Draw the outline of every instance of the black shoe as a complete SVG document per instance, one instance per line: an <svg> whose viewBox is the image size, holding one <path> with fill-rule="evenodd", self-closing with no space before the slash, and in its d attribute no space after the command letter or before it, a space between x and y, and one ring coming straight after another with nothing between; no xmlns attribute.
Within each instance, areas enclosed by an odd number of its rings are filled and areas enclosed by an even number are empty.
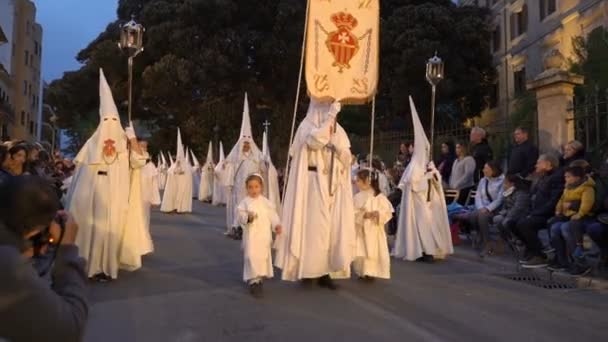
<svg viewBox="0 0 608 342"><path fill-rule="evenodd" d="M540 256L534 256L522 264L523 269L524 268L538 268L547 267L548 263L546 259Z"/></svg>
<svg viewBox="0 0 608 342"><path fill-rule="evenodd" d="M97 282L102 283L106 283L112 281L112 278L109 276L105 274L98 274L93 277L93 279Z"/></svg>
<svg viewBox="0 0 608 342"><path fill-rule="evenodd" d="M302 287L308 289L312 288L313 284L313 279L305 278L300 280L300 283Z"/></svg>
<svg viewBox="0 0 608 342"><path fill-rule="evenodd" d="M567 267L555 261L553 262L551 262L547 269L553 272L563 272L567 270Z"/></svg>
<svg viewBox="0 0 608 342"><path fill-rule="evenodd" d="M263 296L263 286L261 282L257 282L249 285L249 291L251 295L255 298L262 298Z"/></svg>
<svg viewBox="0 0 608 342"><path fill-rule="evenodd" d="M418 262L433 263L435 261L433 256L431 255L423 254L423 256L417 259L416 258L416 262Z"/></svg>
<svg viewBox="0 0 608 342"><path fill-rule="evenodd" d="M370 276L365 276L361 279L365 282L368 283L373 283L375 280L375 278Z"/></svg>
<svg viewBox="0 0 608 342"><path fill-rule="evenodd" d="M583 275L587 273L591 270L591 267L586 266L578 263L574 263L567 269L568 273L572 275L577 276Z"/></svg>
<svg viewBox="0 0 608 342"><path fill-rule="evenodd" d="M329 275L326 275L319 278L318 281L319 286L322 287L327 288L331 290L337 290L338 288Z"/></svg>

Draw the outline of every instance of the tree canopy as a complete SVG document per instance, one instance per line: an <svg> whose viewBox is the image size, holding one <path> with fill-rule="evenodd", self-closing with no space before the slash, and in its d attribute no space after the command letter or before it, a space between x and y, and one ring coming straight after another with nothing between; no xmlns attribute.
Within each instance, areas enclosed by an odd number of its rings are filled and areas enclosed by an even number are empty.
<svg viewBox="0 0 608 342"><path fill-rule="evenodd" d="M46 99L59 113L60 123L72 140L70 148L76 151L98 125L98 69L103 67L120 110L126 113L127 81L126 55L117 48L120 26L133 17L145 26L145 51L134 60L134 119L144 121L152 131L151 146L166 149L175 147L175 127L181 127L184 141L199 153L206 151L206 143L213 138L216 124L227 149L234 142L239 131L244 91L249 93L254 136L261 140L262 122L267 119L272 122L270 141L273 153L282 160L286 151L295 97L303 33L306 1L297 0L119 0L117 20L109 24L103 32L75 57L83 64L79 70L66 72L62 78L51 83ZM421 113L428 113L431 92L424 76L426 60L436 52L445 60L447 77L438 87L438 114L456 120L477 115L485 106L484 99L494 78L489 42L491 29L487 9L472 7L458 7L449 0L426 1L420 0L383 0L381 12L381 77L377 102L379 125L382 129L403 129L401 123L408 110L407 95L413 95ZM369 129L369 106L347 107L341 121L349 132L365 135ZM299 104L299 118L304 115L308 100L302 95ZM305 81L300 92L305 95Z"/></svg>

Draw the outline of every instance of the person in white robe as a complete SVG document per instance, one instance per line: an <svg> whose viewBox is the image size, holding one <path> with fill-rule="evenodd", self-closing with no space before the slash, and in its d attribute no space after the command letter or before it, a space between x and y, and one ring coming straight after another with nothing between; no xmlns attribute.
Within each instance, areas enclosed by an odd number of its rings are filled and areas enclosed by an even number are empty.
<svg viewBox="0 0 608 342"><path fill-rule="evenodd" d="M177 136L177 149L176 158L172 165L168 171L168 178L161 206L161 211L167 213L188 213L192 212L192 202L193 180L191 168L186 156L184 147L181 141L181 134L178 127Z"/></svg>
<svg viewBox="0 0 608 342"><path fill-rule="evenodd" d="M225 205L227 201L226 188L224 185L227 182L222 179L223 174L222 169L223 162L225 158L222 142L220 140L219 147L219 155L218 164L214 168L213 194L212 205L217 206L221 205ZM227 230L231 227L227 227Z"/></svg>
<svg viewBox="0 0 608 342"><path fill-rule="evenodd" d="M350 278L350 267L355 255L355 229L353 200L351 178L351 161L350 142L345 131L335 120L340 108L340 103L324 103L311 99L307 114L297 131L290 152L292 158L281 218L284 230L277 242L277 252L274 264L282 270L282 279L290 281L303 280L310 284L309 279L318 278L320 286L337 289L331 278Z"/></svg>
<svg viewBox="0 0 608 342"><path fill-rule="evenodd" d="M153 163L149 160L149 155L147 151L147 142L143 140L139 142L139 152L136 159L131 158L131 179L129 201L129 210L121 246L120 259L121 268L132 272L142 267L142 256L152 253L154 249L152 239L150 233L150 211L151 205L160 205L160 197L158 187L158 173L156 168ZM134 165L138 167L133 168Z"/></svg>
<svg viewBox="0 0 608 342"><path fill-rule="evenodd" d="M159 156L158 167L159 175L158 179L159 183L159 189L164 191L167 178L167 173L168 167L167 162L164 155L162 151L161 151Z"/></svg>
<svg viewBox="0 0 608 342"><path fill-rule="evenodd" d="M381 192L379 182L378 172L367 169L363 169L357 172L356 181L359 191L354 198L355 220L357 235L357 256L353 264L353 268L356 274L361 278L367 280L372 280L375 278L390 279L390 258L385 229L385 225L392 217L394 210L391 204L385 195Z"/></svg>
<svg viewBox="0 0 608 342"><path fill-rule="evenodd" d="M201 179L201 168L200 164L193 151L189 149L189 155L187 151L187 153L189 156L192 173L193 177L193 198L198 199L199 195L199 191Z"/></svg>
<svg viewBox="0 0 608 342"><path fill-rule="evenodd" d="M278 174L276 169L272 161L270 154L268 142L268 137L265 131L263 134L263 146L262 150L263 162L262 168L264 173L264 195L274 204L276 208L280 208L281 204L280 192L279 185Z"/></svg>
<svg viewBox="0 0 608 342"><path fill-rule="evenodd" d="M273 270L271 249L273 240L272 235L273 231L280 235L281 231L280 220L276 208L273 203L263 195L264 182L261 174L251 174L246 180L247 196L237 205L237 216L238 222L243 230L243 238L241 246L243 251L243 279L249 286L252 295L259 297L262 293L262 282L264 278L272 278L274 275Z"/></svg>
<svg viewBox="0 0 608 342"><path fill-rule="evenodd" d="M245 181L250 174L257 173L261 173L262 156L259 149L253 140L249 112L247 94L245 94L243 117L239 139L231 151L222 164L222 170L225 174L222 176L224 180L228 195L226 211L227 221L231 234L228 235L240 239L239 227L236 215L236 207L246 195Z"/></svg>
<svg viewBox="0 0 608 342"><path fill-rule="evenodd" d="M200 176L200 183L198 195L198 200L204 202L211 201L213 196L214 182L215 165L213 159L213 149L212 142L209 142L207 155L206 159L201 171Z"/></svg>
<svg viewBox="0 0 608 342"><path fill-rule="evenodd" d="M127 127L126 131L122 128L119 115L109 86L100 68L100 123L97 129L81 149L74 160L76 167L66 198L66 210L70 211L79 227L79 231L76 240L80 255L87 261L86 268L88 277L100 281L108 281L117 278L120 266L119 259L124 230L129 210L130 177L129 162L134 167L140 167L144 164L138 164L140 158L133 152L129 152L127 141L132 144L132 150L138 150L137 140L132 126Z"/></svg>
<svg viewBox="0 0 608 342"><path fill-rule="evenodd" d="M410 105L415 136L414 151L411 161L408 165L398 185L402 192L402 198L399 213L396 241L392 254L395 257L411 261L432 261L436 259L442 259L453 252L453 248L448 220L447 211L443 190L441 176L435 166L429 159L430 144L427 138L412 99L410 98Z"/></svg>

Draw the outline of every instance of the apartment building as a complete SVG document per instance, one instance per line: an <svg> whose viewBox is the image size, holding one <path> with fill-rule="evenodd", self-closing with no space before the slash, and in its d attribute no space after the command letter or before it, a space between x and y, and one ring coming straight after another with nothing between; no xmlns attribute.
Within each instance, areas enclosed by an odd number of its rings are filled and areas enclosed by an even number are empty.
<svg viewBox="0 0 608 342"><path fill-rule="evenodd" d="M5 33L6 43L0 46L0 86L5 95L5 99L0 106L6 109L7 115L0 116L3 139L16 139L35 140L39 133L39 128L42 117L42 82L41 78L43 29L36 21L36 6L31 0L0 0L0 25Z"/></svg>
<svg viewBox="0 0 608 342"><path fill-rule="evenodd" d="M462 0L459 5L470 5L487 7L491 10L493 26L492 48L498 77L491 99L491 109L483 113L482 122L506 118L508 113L512 112L515 99L525 93L527 81L533 80L544 71L545 57L551 54L561 54L565 61L573 55L572 38L579 36L585 36L599 26L608 27L608 1L604 0Z"/></svg>

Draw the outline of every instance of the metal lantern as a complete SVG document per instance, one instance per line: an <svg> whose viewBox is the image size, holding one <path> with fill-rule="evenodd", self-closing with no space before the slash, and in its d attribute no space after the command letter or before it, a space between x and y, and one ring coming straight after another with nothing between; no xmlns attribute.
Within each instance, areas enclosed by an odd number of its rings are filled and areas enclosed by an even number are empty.
<svg viewBox="0 0 608 342"><path fill-rule="evenodd" d="M122 26L121 30L119 46L122 49L127 49L131 56L135 56L144 50L143 45L143 36L146 29L140 24L139 24L132 19L128 22Z"/></svg>
<svg viewBox="0 0 608 342"><path fill-rule="evenodd" d="M431 162L433 160L434 136L435 113L436 93L436 88L439 83L444 77L444 65L442 60L437 55L435 52L435 56L429 59L426 65L426 78L431 86L432 90L431 117L431 130L430 134L431 138L430 145L429 157Z"/></svg>
<svg viewBox="0 0 608 342"><path fill-rule="evenodd" d="M129 123L131 122L132 114L132 104L133 62L134 57L144 50L143 43L143 35L146 29L141 25L134 21L133 16L132 19L124 25L121 29L120 41L118 45L121 49L125 49L129 52L128 65L128 82L129 86L128 91L128 113Z"/></svg>
<svg viewBox="0 0 608 342"><path fill-rule="evenodd" d="M440 81L444 79L444 64L442 60L435 53L435 56L429 59L426 65L426 78L429 83L433 86L437 86Z"/></svg>

